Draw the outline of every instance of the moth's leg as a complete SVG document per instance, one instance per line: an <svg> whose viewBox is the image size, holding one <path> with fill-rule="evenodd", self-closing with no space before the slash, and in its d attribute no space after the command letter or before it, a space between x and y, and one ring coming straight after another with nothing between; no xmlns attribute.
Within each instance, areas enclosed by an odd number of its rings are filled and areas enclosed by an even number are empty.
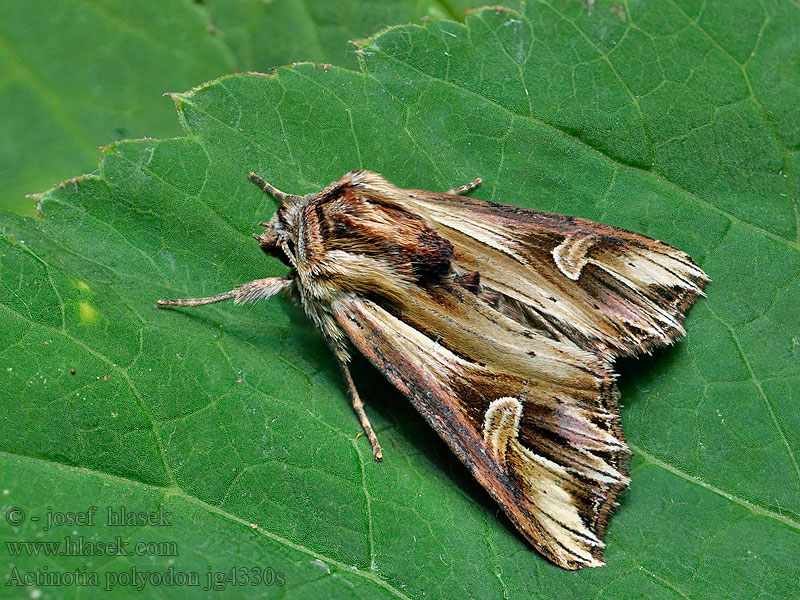
<svg viewBox="0 0 800 600"><path fill-rule="evenodd" d="M264 279L254 280L237 286L232 290L209 297L166 300L157 300L157 307L190 307L211 304L231 299L238 303L246 302L269 298L276 293L282 291L293 283L293 279L286 277L271 277Z"/></svg>
<svg viewBox="0 0 800 600"><path fill-rule="evenodd" d="M446 193L450 195L461 195L469 192L477 187L482 183L482 179L479 177L467 184L448 190Z"/></svg>
<svg viewBox="0 0 800 600"><path fill-rule="evenodd" d="M369 420L364 410L364 406L356 389L354 384L348 367L346 363L342 361L340 365L348 390L352 403L353 408L358 418L371 445L373 454L376 461L382 461L382 450Z"/></svg>
<svg viewBox="0 0 800 600"><path fill-rule="evenodd" d="M165 299L161 299L157 300L157 306L160 307L176 306L181 307L190 307L216 303L230 299L235 298L236 294L235 290L231 290L214 296L198 298L176 299L169 300Z"/></svg>

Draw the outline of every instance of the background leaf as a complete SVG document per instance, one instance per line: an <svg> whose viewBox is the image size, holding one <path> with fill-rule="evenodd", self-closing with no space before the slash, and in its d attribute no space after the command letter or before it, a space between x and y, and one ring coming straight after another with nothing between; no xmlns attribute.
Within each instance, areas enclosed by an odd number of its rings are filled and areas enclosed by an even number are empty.
<svg viewBox="0 0 800 600"><path fill-rule="evenodd" d="M384 27L432 16L461 18L464 11L481 3L471 0L460 0L447 4L431 0L339 0L335 3L292 0L209 0L203 4L193 0L140 0L124 3L107 0L56 0L24 2L0 0L0 207L33 214L33 201L24 196L45 188L57 181L96 169L98 157L96 146L124 138L179 136L180 132L170 103L161 97L163 93L183 90L227 73L242 71L267 71L272 67L301 60L330 62L355 67L355 55L347 40L367 36Z"/></svg>
<svg viewBox="0 0 800 600"><path fill-rule="evenodd" d="M205 16L191 0L116 2L109 0L62 0L23 2L0 0L0 166L0 207L32 212L34 202L24 196L41 190L61 179L97 169L98 146L124 137L173 136L181 133L168 102L160 96L165 92L179 91L235 69L232 53L209 31Z"/></svg>
<svg viewBox="0 0 800 600"><path fill-rule="evenodd" d="M4 213L0 246L0 382L2 513L17 505L29 515L123 504L133 510L166 507L175 517L171 527L124 528L125 539L176 541L177 557L52 557L50 571L82 568L105 575L132 569L216 571L256 565L285 573L285 587L230 588L212 597L393 598L787 598L793 594L800 541L799 396L800 382L800 248L797 211L798 86L798 8L790 2L698 4L686 2L594 3L591 8L559 1L530 2L519 11L487 9L460 23L441 21L391 29L363 44L362 73L307 64L276 70L274 77L230 76L175 98L186 138L121 142L107 148L98 174L68 182L42 195L40 220ZM153 309L154 298L212 294L245 280L286 272L284 266L260 254L250 236L275 205L245 179L251 169L294 194L313 191L357 166L377 170L399 185L442 190L482 175L478 197L591 218L660 238L692 254L714 281L689 314L689 339L648 359L622 363L623 424L635 456L631 488L608 529L607 567L571 573L558 569L533 552L411 407L362 361L355 362L356 378L385 449L386 462L374 465L324 343L298 309L283 301L169 312ZM29 520L3 532L11 541L58 539L73 532L103 540L113 537L100 527L60 528L55 536ZM33 571L44 559L17 556L3 567ZM146 585L144 596L161 597L166 588ZM43 589L43 594L69 596L75 588Z"/></svg>
<svg viewBox="0 0 800 600"><path fill-rule="evenodd" d="M341 2L310 2L303 0L286 0L266 2L262 0L208 0L205 5L212 22L220 30L224 42L232 49L240 65L251 65L251 69L262 70L299 61L316 61L355 68L357 64L354 48L348 41L371 34L388 26L428 18L448 17L460 21L467 10L483 5L476 0L458 0L454 2L435 0L348 0Z"/></svg>

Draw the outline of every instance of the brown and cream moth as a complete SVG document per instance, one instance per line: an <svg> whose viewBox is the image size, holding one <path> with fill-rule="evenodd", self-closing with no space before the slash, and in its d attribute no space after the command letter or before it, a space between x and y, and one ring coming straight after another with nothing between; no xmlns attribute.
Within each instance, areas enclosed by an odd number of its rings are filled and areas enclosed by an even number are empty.
<svg viewBox="0 0 800 600"><path fill-rule="evenodd" d="M705 286L707 278L688 255L660 241L591 221L462 197L480 183L480 179L445 193L397 188L376 173L361 170L350 172L318 192L302 196L284 194L251 172L250 178L282 203L257 239L261 249L292 267L287 275L247 282L215 297L159 301L158 306L196 306L232 299L238 303L264 299L281 292L298 300L337 356L354 407L378 461L383 456L347 367L352 349L360 352L408 398L538 551L566 569L603 565L604 532L618 495L627 485L629 452L621 427L613 359L648 352L684 336L683 315Z"/></svg>

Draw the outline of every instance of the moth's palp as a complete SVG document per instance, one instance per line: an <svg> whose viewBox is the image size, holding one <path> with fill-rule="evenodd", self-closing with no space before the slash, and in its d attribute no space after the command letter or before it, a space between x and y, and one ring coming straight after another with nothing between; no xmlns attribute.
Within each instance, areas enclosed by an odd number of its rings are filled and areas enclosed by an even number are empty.
<svg viewBox="0 0 800 600"><path fill-rule="evenodd" d="M298 267L297 262L295 256L289 251L288 245L286 241L282 239L278 242L280 246L290 263L296 270Z"/></svg>

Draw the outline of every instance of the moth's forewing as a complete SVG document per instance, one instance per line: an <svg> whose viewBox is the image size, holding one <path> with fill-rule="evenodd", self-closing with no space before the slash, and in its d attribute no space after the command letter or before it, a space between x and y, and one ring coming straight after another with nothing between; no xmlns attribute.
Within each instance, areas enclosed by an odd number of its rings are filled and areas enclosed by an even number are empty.
<svg viewBox="0 0 800 600"><path fill-rule="evenodd" d="M454 263L463 270L479 272L485 296L500 310L524 324L567 336L581 346L611 357L619 355L635 355L669 343L685 334L682 324L684 314L707 283L707 277L688 255L662 242L631 232L587 220L425 191L409 190L408 208L423 216L437 232L455 245Z"/></svg>
<svg viewBox="0 0 800 600"><path fill-rule="evenodd" d="M403 392L501 506L514 524L538 550L560 566L571 569L602 564L603 536L608 515L616 504L616 496L627 484L628 451L621 433L614 385L608 369L597 358L570 343L556 341L524 329L496 311L492 316L477 298L456 287L439 287L433 295L420 288L417 294L408 294L406 303L386 309L367 299L348 298L334 304L334 315L355 346ZM436 341L421 332L425 326L436 330Z"/></svg>

